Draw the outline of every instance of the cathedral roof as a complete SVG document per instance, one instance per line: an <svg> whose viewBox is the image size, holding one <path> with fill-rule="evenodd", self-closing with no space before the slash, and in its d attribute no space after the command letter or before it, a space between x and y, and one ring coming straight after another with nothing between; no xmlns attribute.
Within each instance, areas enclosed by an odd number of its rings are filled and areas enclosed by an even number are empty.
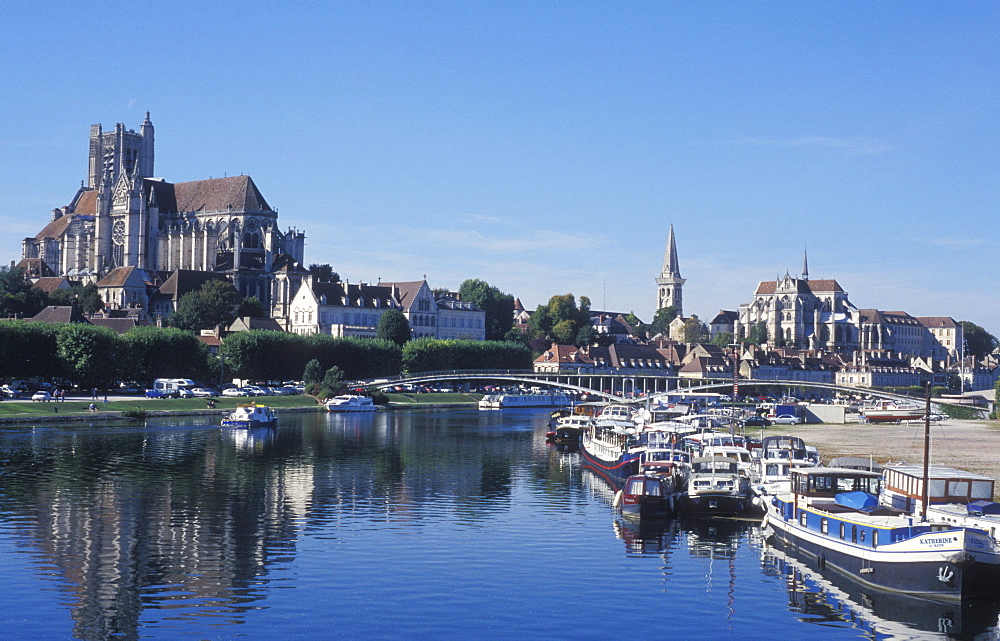
<svg viewBox="0 0 1000 641"><path fill-rule="evenodd" d="M35 240L41 240L47 238L60 238L66 231L72 221L73 215L64 215L50 222L35 236Z"/></svg>
<svg viewBox="0 0 1000 641"><path fill-rule="evenodd" d="M73 210L75 214L90 215L96 215L97 211L97 191L92 189L81 190L79 193Z"/></svg>
<svg viewBox="0 0 1000 641"><path fill-rule="evenodd" d="M827 280L809 280L795 279L797 286L797 291L801 293L810 292L814 294L836 292L843 293L844 291L836 280L831 279ZM754 295L772 295L776 293L778 285L778 281L761 281Z"/></svg>
<svg viewBox="0 0 1000 641"><path fill-rule="evenodd" d="M236 211L272 211L249 176L236 176L180 183L174 185L177 212L222 211L229 209ZM164 204L160 203L161 212Z"/></svg>

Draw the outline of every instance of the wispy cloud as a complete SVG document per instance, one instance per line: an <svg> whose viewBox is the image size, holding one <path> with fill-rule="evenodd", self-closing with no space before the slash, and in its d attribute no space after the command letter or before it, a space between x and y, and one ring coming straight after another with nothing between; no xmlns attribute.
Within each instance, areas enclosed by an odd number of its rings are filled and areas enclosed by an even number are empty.
<svg viewBox="0 0 1000 641"><path fill-rule="evenodd" d="M741 139L737 142L749 145L795 148L824 148L841 150L847 153L865 155L885 153L891 150L891 147L874 139L866 138L840 138L832 137L812 136L787 139L745 138Z"/></svg>

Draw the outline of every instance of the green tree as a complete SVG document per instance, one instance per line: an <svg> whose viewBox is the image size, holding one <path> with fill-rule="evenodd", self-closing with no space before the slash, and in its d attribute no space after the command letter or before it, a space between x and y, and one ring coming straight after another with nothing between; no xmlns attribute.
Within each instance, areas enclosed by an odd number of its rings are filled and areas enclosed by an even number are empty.
<svg viewBox="0 0 1000 641"><path fill-rule="evenodd" d="M573 344L579 347L583 347L591 345L595 338L595 333L592 325L588 324L579 329Z"/></svg>
<svg viewBox="0 0 1000 641"><path fill-rule="evenodd" d="M251 296L243 299L240 303L235 313L236 318L237 317L265 318L269 316L262 303L256 296Z"/></svg>
<svg viewBox="0 0 1000 641"><path fill-rule="evenodd" d="M652 335L662 334L663 335L669 335L669 325L677 317L677 310L675 306L668 306L657 310L652 321L649 326L649 333Z"/></svg>
<svg viewBox="0 0 1000 641"><path fill-rule="evenodd" d="M150 381L155 378L206 378L210 371L209 355L207 347L194 334L180 329L152 327L134 327L121 336L122 378L139 381Z"/></svg>
<svg viewBox="0 0 1000 641"><path fill-rule="evenodd" d="M324 372L318 359L312 358L306 365L302 375L302 380L305 385L316 384L320 383L323 378Z"/></svg>
<svg viewBox="0 0 1000 641"><path fill-rule="evenodd" d="M684 342L688 344L695 344L707 342L710 333L707 326L695 315L692 316L686 320L683 332L684 338Z"/></svg>
<svg viewBox="0 0 1000 641"><path fill-rule="evenodd" d="M340 282L339 274L333 270L331 264L310 264L308 270L316 282Z"/></svg>
<svg viewBox="0 0 1000 641"><path fill-rule="evenodd" d="M45 293L34 287L26 278L23 268L2 266L0 270L0 317L9 318L18 317L29 318L35 315L45 307L47 300Z"/></svg>
<svg viewBox="0 0 1000 641"><path fill-rule="evenodd" d="M462 301L469 302L485 312L485 334L486 340L501 340L513 325L514 297L479 279L466 279L459 288L459 295Z"/></svg>
<svg viewBox="0 0 1000 641"><path fill-rule="evenodd" d="M969 321L960 321L966 346L965 349L965 354L974 356L978 359L982 358L996 350L998 346L998 339L983 328Z"/></svg>
<svg viewBox="0 0 1000 641"><path fill-rule="evenodd" d="M341 393L343 389L345 376L342 370L338 366L333 366L324 373L322 384L322 391L321 395L327 399Z"/></svg>
<svg viewBox="0 0 1000 641"><path fill-rule="evenodd" d="M529 326L532 337L546 337L554 339L563 344L572 344L582 326L590 324L590 311L578 308L573 294L552 296L547 304L541 305L532 316Z"/></svg>
<svg viewBox="0 0 1000 641"><path fill-rule="evenodd" d="M769 338L767 326L763 321L760 321L751 328L750 334L746 342L748 342L759 346L768 342Z"/></svg>
<svg viewBox="0 0 1000 641"><path fill-rule="evenodd" d="M407 318L400 310L394 309L389 309L382 314L379 320L376 331L376 338L385 339L393 342L401 346L405 344L411 337L411 329Z"/></svg>
<svg viewBox="0 0 1000 641"><path fill-rule="evenodd" d="M52 323L32 322L21 320L0 320L0 376L12 378L27 378L34 377L51 378L63 375L63 364L57 353L57 338L61 324Z"/></svg>
<svg viewBox="0 0 1000 641"><path fill-rule="evenodd" d="M632 311L629 314L625 316L625 320L631 329L631 335L641 339L646 338L648 331L648 326L643 323Z"/></svg>
<svg viewBox="0 0 1000 641"><path fill-rule="evenodd" d="M212 328L217 325L232 323L242 299L239 293L227 280L210 280L197 290L185 294L178 300L177 309L169 318L170 324L177 328L193 331Z"/></svg>
<svg viewBox="0 0 1000 641"><path fill-rule="evenodd" d="M722 331L717 333L715 337L712 338L711 342L716 345L720 347L725 347L733 343L733 333L725 331Z"/></svg>
<svg viewBox="0 0 1000 641"><path fill-rule="evenodd" d="M99 294L95 283L90 283L84 286L74 286L67 289L56 290L49 294L49 303L53 305L67 306L75 304L81 313L90 314L103 310L104 303Z"/></svg>
<svg viewBox="0 0 1000 641"><path fill-rule="evenodd" d="M107 387L113 382L122 378L123 362L118 334L107 328L81 323L66 323L59 328L57 336L57 355L62 362L65 373L75 382L84 387Z"/></svg>

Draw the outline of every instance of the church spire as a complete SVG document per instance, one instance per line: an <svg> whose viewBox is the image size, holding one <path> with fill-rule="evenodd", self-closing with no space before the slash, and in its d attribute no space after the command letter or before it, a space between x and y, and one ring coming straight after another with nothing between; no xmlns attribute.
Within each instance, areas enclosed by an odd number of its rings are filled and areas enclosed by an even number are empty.
<svg viewBox="0 0 1000 641"><path fill-rule="evenodd" d="M803 265L801 277L802 280L807 281L809 280L808 266L807 255L807 251L804 246L803 261Z"/></svg>
<svg viewBox="0 0 1000 641"><path fill-rule="evenodd" d="M685 279L680 276L679 264L673 227L671 223L669 230L667 245L664 256L662 271L659 277L655 279L658 286L658 302L657 309L669 307L674 307L678 316L683 316L682 303L682 289Z"/></svg>
<svg viewBox="0 0 1000 641"><path fill-rule="evenodd" d="M662 273L663 276L669 276L680 277L679 267L674 232L672 224L670 224L667 245L665 252Z"/></svg>

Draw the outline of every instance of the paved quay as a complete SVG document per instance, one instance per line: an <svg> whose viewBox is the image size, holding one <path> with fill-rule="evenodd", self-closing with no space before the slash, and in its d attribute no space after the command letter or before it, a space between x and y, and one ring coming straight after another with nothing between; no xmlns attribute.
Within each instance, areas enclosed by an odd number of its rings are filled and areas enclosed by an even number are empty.
<svg viewBox="0 0 1000 641"><path fill-rule="evenodd" d="M875 461L883 464L888 462L918 464L923 462L924 422L898 424L848 424L842 425L826 424L790 426L772 426L764 434L788 434L801 437L806 444L817 447L824 462L838 456L873 457ZM1000 421L946 419L931 425L931 463L984 474L1000 481Z"/></svg>

